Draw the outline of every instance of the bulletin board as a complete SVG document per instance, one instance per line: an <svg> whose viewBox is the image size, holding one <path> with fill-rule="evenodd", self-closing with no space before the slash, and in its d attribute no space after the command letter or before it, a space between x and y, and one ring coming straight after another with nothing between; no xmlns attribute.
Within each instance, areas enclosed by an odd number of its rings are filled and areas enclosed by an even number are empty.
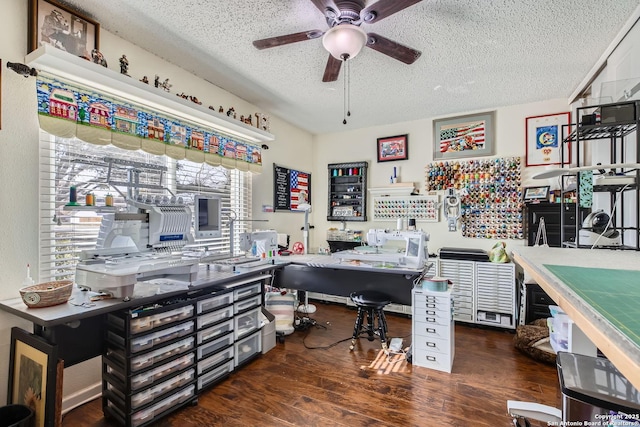
<svg viewBox="0 0 640 427"><path fill-rule="evenodd" d="M311 173L292 169L282 166L274 164L274 172L273 176L274 182L274 211L300 211L299 205L303 203L310 203L311 199Z"/></svg>

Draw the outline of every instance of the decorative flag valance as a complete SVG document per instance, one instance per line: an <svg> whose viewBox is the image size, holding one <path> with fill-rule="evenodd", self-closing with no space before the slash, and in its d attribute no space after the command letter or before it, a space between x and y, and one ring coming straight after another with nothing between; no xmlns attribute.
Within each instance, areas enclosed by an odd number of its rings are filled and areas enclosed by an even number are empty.
<svg viewBox="0 0 640 427"><path fill-rule="evenodd" d="M157 155L163 154L175 159L185 159L196 162L254 172L262 172L262 148L212 129L164 114L152 111L148 108L108 95L104 95L93 90L79 87L41 74L37 79L37 92L40 127L51 134L62 137L76 137L90 143L103 145L112 144L121 148L133 150L139 149Z"/></svg>

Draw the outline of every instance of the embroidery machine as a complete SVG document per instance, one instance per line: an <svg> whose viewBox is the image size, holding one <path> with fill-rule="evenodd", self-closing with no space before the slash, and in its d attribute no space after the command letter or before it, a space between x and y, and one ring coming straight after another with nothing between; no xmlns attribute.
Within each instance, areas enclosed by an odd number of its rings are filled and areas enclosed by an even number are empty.
<svg viewBox="0 0 640 427"><path fill-rule="evenodd" d="M184 282L190 282L196 279L198 268L198 259L185 259L177 252L185 245L193 241L191 230L192 216L190 208L179 201L169 202L145 200L128 200L129 212L105 214L101 223L96 249L82 251L81 260L76 267L75 283L80 287L110 294L114 297L123 298L132 297L135 282L159 278L168 278Z"/></svg>
<svg viewBox="0 0 640 427"><path fill-rule="evenodd" d="M333 253L332 257L342 260L371 262L373 267L382 267L393 266L417 269L424 269L428 257L427 242L430 236L422 230L407 231L399 230L372 229L367 232L366 238L368 246L364 246L350 250ZM402 249L396 245L388 247L387 243L391 241L404 241L405 245Z"/></svg>
<svg viewBox="0 0 640 427"><path fill-rule="evenodd" d="M169 191L160 184L167 167L124 160L105 158L110 163L107 182L123 196L127 203L127 212L104 213L95 249L81 251L80 261L76 267L75 282L79 287L105 293L117 298L128 298L132 296L134 286L137 282L161 278L167 278L188 284L196 279L199 259L183 258L181 251L184 246L194 240L191 228L193 220L191 209L179 197L171 196L155 196L139 194L139 188L145 188ZM157 184L141 184L141 173L147 173L156 178ZM128 182L118 180L125 172L128 176ZM127 195L122 194L117 187L127 187Z"/></svg>

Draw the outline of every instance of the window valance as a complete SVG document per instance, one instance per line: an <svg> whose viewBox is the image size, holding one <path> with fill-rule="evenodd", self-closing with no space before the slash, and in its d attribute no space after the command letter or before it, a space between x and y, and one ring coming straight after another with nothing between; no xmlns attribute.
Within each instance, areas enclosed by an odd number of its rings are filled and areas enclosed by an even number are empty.
<svg viewBox="0 0 640 427"><path fill-rule="evenodd" d="M164 154L178 160L185 159L200 163L204 162L214 166L220 165L245 171L260 172L262 167L261 148L257 146L186 121L158 113L145 108L92 91L76 87L68 83L41 75L37 79L37 90L39 121L42 129L54 135L62 137L76 137L87 142L100 145L111 144L124 149L141 150L158 155Z"/></svg>
<svg viewBox="0 0 640 427"><path fill-rule="evenodd" d="M103 145L108 144L131 150L141 150L158 155L164 154L175 159L182 159L245 171L262 172L262 154L261 141L273 140L273 135L199 106L189 106L187 102L163 91L55 48L42 47L26 56L25 61L40 70L36 83L40 128L59 137L76 137L90 143Z"/></svg>

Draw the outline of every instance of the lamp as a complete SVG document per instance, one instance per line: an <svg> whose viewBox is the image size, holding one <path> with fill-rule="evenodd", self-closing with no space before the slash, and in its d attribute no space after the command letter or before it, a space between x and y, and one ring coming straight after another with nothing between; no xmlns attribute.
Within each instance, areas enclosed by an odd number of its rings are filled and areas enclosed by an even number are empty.
<svg viewBox="0 0 640 427"><path fill-rule="evenodd" d="M343 61L354 58L363 48L367 41L367 35L365 31L356 25L345 23L343 24L335 25L324 34L322 42L325 49L335 58Z"/></svg>
<svg viewBox="0 0 640 427"><path fill-rule="evenodd" d="M345 63L344 98L344 111L343 124L347 124L346 117L350 116L350 104L349 81L350 79L349 60L353 58L360 52L367 42L368 37L366 32L358 26L347 23L343 23L333 27L326 32L323 37L323 46L333 57Z"/></svg>

